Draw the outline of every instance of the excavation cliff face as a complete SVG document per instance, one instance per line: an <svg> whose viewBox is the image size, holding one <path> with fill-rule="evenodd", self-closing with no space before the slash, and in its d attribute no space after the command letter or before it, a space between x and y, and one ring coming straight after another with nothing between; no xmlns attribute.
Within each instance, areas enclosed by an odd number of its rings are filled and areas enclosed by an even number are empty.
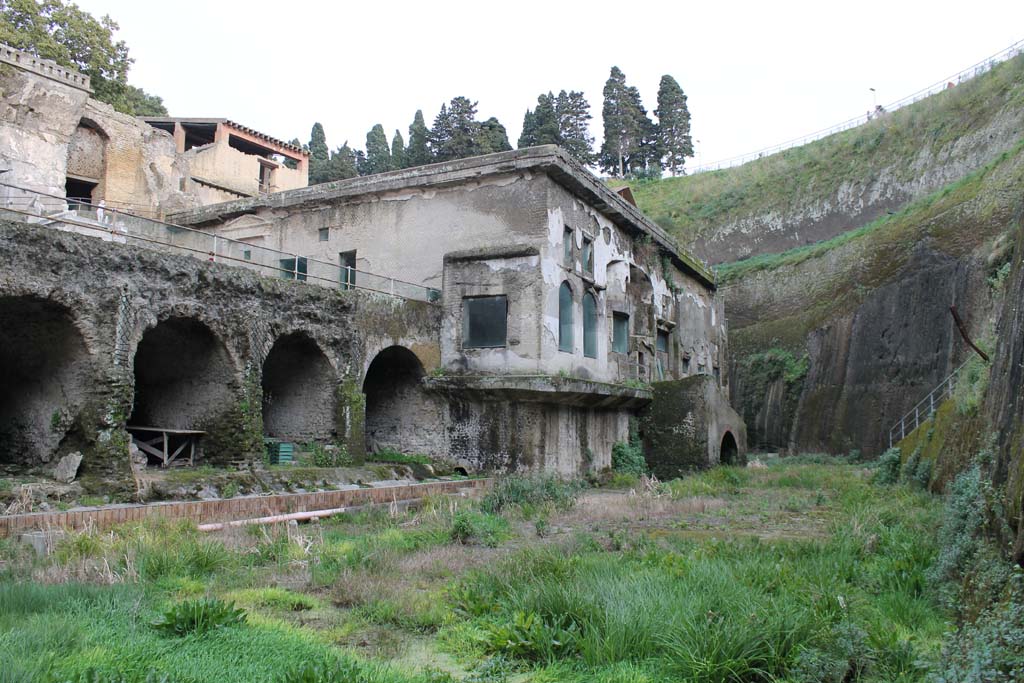
<svg viewBox="0 0 1024 683"><path fill-rule="evenodd" d="M964 315L973 335L982 339L992 335L991 323L1003 294L993 279L1013 251L1009 233L1023 201L1019 189L1024 181L1024 154L1019 147L975 174L831 245L725 271L727 306L731 329L733 405L743 406L752 447L838 452L859 449L870 455L888 447L888 428L963 361L969 352L954 326L948 307L955 304Z"/></svg>
<svg viewBox="0 0 1024 683"><path fill-rule="evenodd" d="M1015 529L1014 559L1024 567L1024 395L1024 280L1024 211L1017 216L1018 228L1012 270L1001 308L997 332L997 338L985 407L995 438L996 458L993 478L997 486L1005 483L1007 496L1007 511L1011 528Z"/></svg>

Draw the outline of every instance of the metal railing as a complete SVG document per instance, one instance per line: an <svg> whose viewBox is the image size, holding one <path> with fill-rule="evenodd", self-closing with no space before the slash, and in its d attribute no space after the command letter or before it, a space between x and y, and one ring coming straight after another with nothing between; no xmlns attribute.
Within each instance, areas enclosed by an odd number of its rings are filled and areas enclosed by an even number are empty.
<svg viewBox="0 0 1024 683"><path fill-rule="evenodd" d="M944 400L952 396L955 386L954 380L967 364L967 361L954 370L921 401L890 428L889 433L889 448L893 447L895 443L902 440L933 415Z"/></svg>
<svg viewBox="0 0 1024 683"><path fill-rule="evenodd" d="M865 115L861 115L807 135L752 152L722 160L701 165L687 172L691 175L733 167L795 147L807 144L828 136L866 124L878 113L890 113L910 104L914 103L944 90L951 84L959 84L988 72L995 66L1024 52L1024 39L984 60L912 94L893 102Z"/></svg>
<svg viewBox="0 0 1024 683"><path fill-rule="evenodd" d="M295 280L335 289L357 289L386 294L406 299L439 303L442 294L437 289L300 255L228 238L214 234L141 216L109 207L95 205L0 182L0 216L155 250L188 255L213 262L246 268L265 276Z"/></svg>

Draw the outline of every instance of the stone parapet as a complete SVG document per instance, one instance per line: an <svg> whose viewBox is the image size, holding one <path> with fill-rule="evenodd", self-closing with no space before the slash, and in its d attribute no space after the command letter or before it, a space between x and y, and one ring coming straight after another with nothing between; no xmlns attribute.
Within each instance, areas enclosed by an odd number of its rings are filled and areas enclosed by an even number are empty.
<svg viewBox="0 0 1024 683"><path fill-rule="evenodd" d="M51 60L43 59L27 52L4 45L0 45L0 62L15 66L88 93L92 93L89 77L75 71L60 66Z"/></svg>

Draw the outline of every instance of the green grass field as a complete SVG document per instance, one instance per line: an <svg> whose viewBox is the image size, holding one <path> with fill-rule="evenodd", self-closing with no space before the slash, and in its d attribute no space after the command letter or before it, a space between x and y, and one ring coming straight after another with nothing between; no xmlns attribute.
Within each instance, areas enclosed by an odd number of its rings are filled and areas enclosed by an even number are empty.
<svg viewBox="0 0 1024 683"><path fill-rule="evenodd" d="M434 499L418 510L392 515L384 511L347 515L294 529L258 527L205 536L187 524L132 526L69 535L44 559L11 540L0 542L0 681L353 681L357 682L530 681L922 681L939 656L949 617L925 577L939 549L940 499L904 486L873 486L869 470L825 458L813 458L744 469L722 468L651 487L628 475L614 479L621 488L585 488L546 481L510 480L482 502ZM245 611L243 622L179 635L154 626L170 607L186 613L198 598L216 598Z"/></svg>

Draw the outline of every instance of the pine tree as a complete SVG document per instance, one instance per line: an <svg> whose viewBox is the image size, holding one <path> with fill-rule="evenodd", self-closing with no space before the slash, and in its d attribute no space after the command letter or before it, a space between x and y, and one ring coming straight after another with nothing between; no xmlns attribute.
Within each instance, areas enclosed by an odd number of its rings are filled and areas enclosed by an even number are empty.
<svg viewBox="0 0 1024 683"><path fill-rule="evenodd" d="M431 130L430 141L435 160L444 161L470 157L481 153L478 140L480 123L475 120L477 103L471 101L467 98L460 96L452 99L447 107L443 104Z"/></svg>
<svg viewBox="0 0 1024 683"><path fill-rule="evenodd" d="M401 169L406 167L406 152L404 144L404 140L399 130L396 129L391 145L391 161L393 169Z"/></svg>
<svg viewBox="0 0 1024 683"><path fill-rule="evenodd" d="M480 124L477 142L480 154L485 154L511 150L512 148L509 142L506 129L499 121L496 117L492 117Z"/></svg>
<svg viewBox="0 0 1024 683"><path fill-rule="evenodd" d="M594 140L590 133L589 122L591 120L590 107L582 92L561 90L556 100L555 109L558 120L560 143L571 155L584 165L591 165L596 161L593 147Z"/></svg>
<svg viewBox="0 0 1024 683"><path fill-rule="evenodd" d="M392 162L390 149L382 124L376 124L366 135L366 153L365 172L360 173L366 175L389 171L392 167Z"/></svg>
<svg viewBox="0 0 1024 683"><path fill-rule="evenodd" d="M430 133L425 124L422 110L417 110L412 123L409 128L409 143L406 153L406 167L413 167L431 163L433 159L429 145Z"/></svg>
<svg viewBox="0 0 1024 683"><path fill-rule="evenodd" d="M604 126L604 137L599 160L602 170L618 177L624 177L628 171L627 162L630 156L639 153L642 139L641 118L630 90L626 85L624 73L614 65L603 90L604 101L602 111Z"/></svg>
<svg viewBox="0 0 1024 683"><path fill-rule="evenodd" d="M356 159L352 149L351 149L346 141L341 147L330 155L330 159L322 168L322 179L317 182L327 182L355 177L358 175L356 165Z"/></svg>
<svg viewBox="0 0 1024 683"><path fill-rule="evenodd" d="M538 96L536 108L524 118L524 129L518 142L519 148L548 144L561 144L558 118L555 108L555 97L551 92ZM529 128L527 124L527 116L529 120Z"/></svg>
<svg viewBox="0 0 1024 683"><path fill-rule="evenodd" d="M690 115L687 104L687 97L675 79L668 74L661 77L657 98L657 108L654 113L658 118L658 146L660 155L669 171L675 176L684 171L686 157L693 157L694 153L690 128Z"/></svg>

